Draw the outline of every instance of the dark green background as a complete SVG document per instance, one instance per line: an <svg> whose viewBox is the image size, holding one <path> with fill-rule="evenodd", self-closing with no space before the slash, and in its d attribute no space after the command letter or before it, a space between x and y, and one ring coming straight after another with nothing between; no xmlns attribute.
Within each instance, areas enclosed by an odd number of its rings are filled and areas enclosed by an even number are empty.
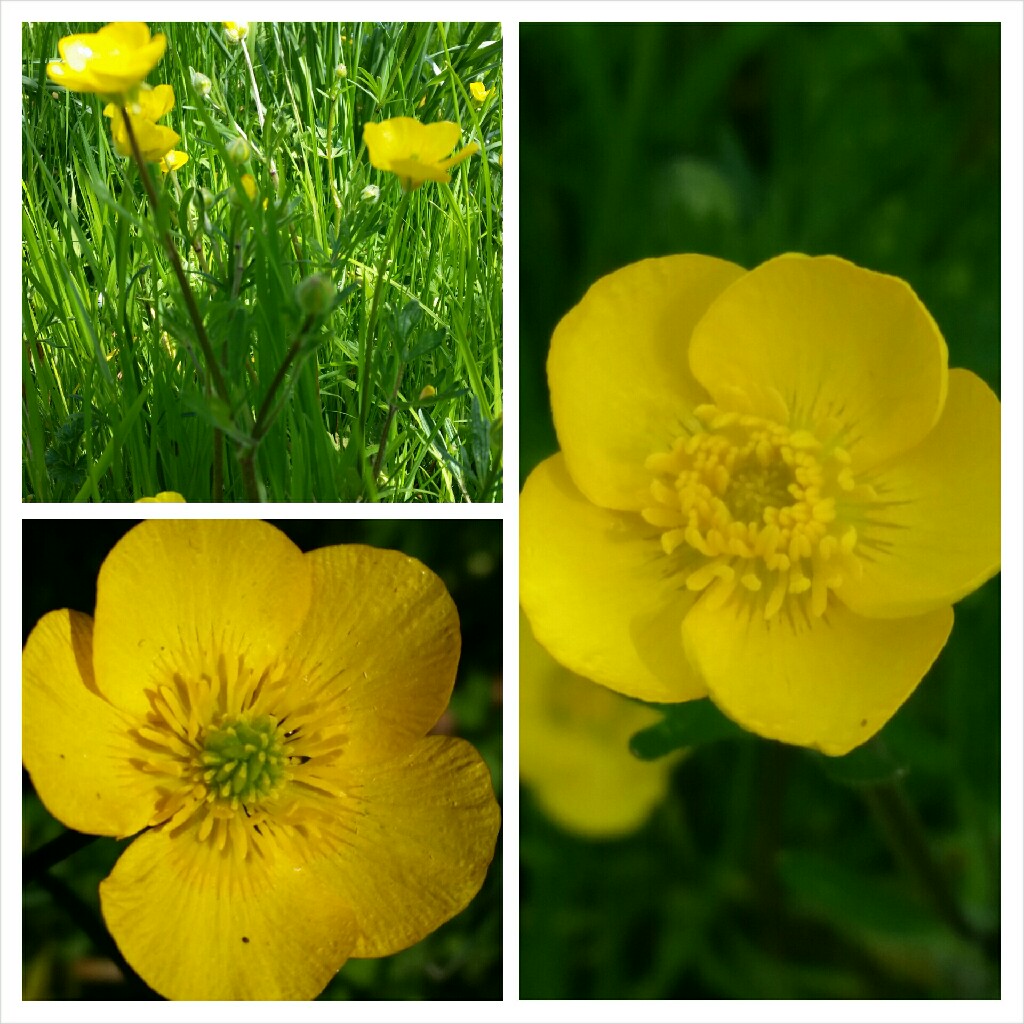
<svg viewBox="0 0 1024 1024"><path fill-rule="evenodd" d="M750 268L784 251L837 255L908 280L932 313L948 341L951 365L970 368L999 390L999 126L999 25L696 24L660 25L544 24L521 28L521 474L556 449L543 368L551 330L598 276L641 258L688 251L723 257ZM730 738L701 748L674 771L671 797L641 832L626 840L595 845L566 836L544 819L527 793L522 806L521 994L527 998L993 998L999 991L997 960L999 841L999 579L957 605L953 637L929 676L881 736L886 751L909 770L901 785L919 815L942 879L986 941L955 936L886 841L861 790L834 781L823 758L762 741Z"/></svg>
<svg viewBox="0 0 1024 1024"><path fill-rule="evenodd" d="M456 733L474 744L488 763L500 802L502 757L502 537L500 521L389 521L273 520L303 551L338 543L361 543L400 550L422 561L443 579L458 608L462 634L462 656L450 708ZM102 837L52 869L59 892L48 891L37 882L25 886L23 924L26 999L135 999L158 998L133 975L123 982L96 973L95 960L117 956L99 918L97 887L128 843ZM463 999L494 1000L502 997L502 838L481 892L464 912L409 950L381 960L350 960L326 989L323 999ZM108 552L134 521L24 521L23 627L25 638L37 620L49 610L68 608L93 613L97 572ZM65 830L40 804L27 773L23 772L24 851L28 853Z"/></svg>

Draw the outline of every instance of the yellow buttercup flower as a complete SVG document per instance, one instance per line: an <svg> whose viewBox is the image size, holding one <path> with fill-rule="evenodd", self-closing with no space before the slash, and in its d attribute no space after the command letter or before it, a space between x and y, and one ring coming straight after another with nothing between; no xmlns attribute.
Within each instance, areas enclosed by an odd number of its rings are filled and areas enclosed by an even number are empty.
<svg viewBox="0 0 1024 1024"><path fill-rule="evenodd" d="M185 502L186 500L182 495L177 492L159 492L155 497L145 497L138 499L136 503L157 502ZM187 155L181 154L186 157L187 161Z"/></svg>
<svg viewBox="0 0 1024 1024"><path fill-rule="evenodd" d="M249 32L249 23L237 23L224 21L222 24L225 29L225 33L232 42L237 43L242 42L247 36Z"/></svg>
<svg viewBox="0 0 1024 1024"><path fill-rule="evenodd" d="M94 93L104 96L124 96L138 87L163 56L167 41L163 33L152 36L146 23L111 23L93 34L81 34L64 37L57 43L62 60L49 62L46 69L48 78L72 91Z"/></svg>
<svg viewBox="0 0 1024 1024"><path fill-rule="evenodd" d="M134 133L144 160L152 162L160 161L180 140L180 135L168 127L154 123L172 110L175 103L173 88L165 83L151 88L147 86L142 87L133 99L125 103ZM103 110L104 115L111 119L111 132L115 150L119 156L132 156L132 150L120 103L110 102Z"/></svg>
<svg viewBox="0 0 1024 1024"><path fill-rule="evenodd" d="M173 150L166 154L161 160L159 165L160 169L163 173L167 173L178 170L189 160L189 156L185 151Z"/></svg>
<svg viewBox="0 0 1024 1024"><path fill-rule="evenodd" d="M569 831L596 838L625 835L639 828L667 793L671 768L680 759L678 754L651 762L640 761L627 747L633 734L661 720L659 713L572 673L553 660L534 638L526 618L520 613L520 775L548 817Z"/></svg>
<svg viewBox="0 0 1024 1024"><path fill-rule="evenodd" d="M1000 402L980 378L947 366L947 347L932 318L907 283L833 257L780 256L749 272L721 260L689 254L639 262L599 280L554 332L547 366L560 453L533 470L521 497L521 599L539 640L558 660L580 674L645 701L676 702L707 697L748 731L842 755L874 735L912 692L943 648L954 621L951 605L998 572L1000 559Z"/></svg>
<svg viewBox="0 0 1024 1024"><path fill-rule="evenodd" d="M469 89L471 96L475 103L481 104L490 96L494 93L495 89L488 90L483 82L475 81L470 83Z"/></svg>
<svg viewBox="0 0 1024 1024"><path fill-rule="evenodd" d="M397 117L378 123L369 123L364 126L364 136L371 163L375 168L397 174L405 191L416 189L426 181L449 182L451 168L477 152L480 146L472 142L452 157L446 157L459 142L462 128L452 122L438 122L426 125L413 118Z"/></svg>
<svg viewBox="0 0 1024 1024"><path fill-rule="evenodd" d="M480 888L494 849L500 818L487 768L475 750L459 738L426 735L447 706L460 656L457 612L442 582L417 561L397 552L353 545L303 553L275 528L257 521L154 520L141 522L114 547L99 572L95 618L68 609L49 613L34 627L23 654L23 755L35 787L48 810L73 830L117 837L137 836L99 887L105 922L128 963L160 994L175 999L308 999L317 995L348 957L382 957L412 945L465 907Z"/></svg>

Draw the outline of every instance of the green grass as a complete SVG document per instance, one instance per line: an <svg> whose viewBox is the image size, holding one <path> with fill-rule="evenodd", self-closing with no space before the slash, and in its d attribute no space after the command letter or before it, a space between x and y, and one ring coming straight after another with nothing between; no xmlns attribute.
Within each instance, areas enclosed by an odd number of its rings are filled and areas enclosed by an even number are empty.
<svg viewBox="0 0 1024 1024"><path fill-rule="evenodd" d="M500 27L492 24L257 24L242 47L229 43L219 23L151 24L169 37L167 51L147 81L173 85L177 105L162 121L179 133L190 162L169 176L149 165L161 212L154 216L135 162L116 156L99 98L57 89L44 74L62 36L99 28L91 24L34 23L23 26L23 244L23 499L27 501L131 501L169 489L192 501L495 501L501 499L502 325L501 110L502 54ZM362 139L362 125L394 116L456 121L482 152L454 168L450 184L428 182L404 198L396 176L371 168ZM295 284L312 274L325 275L339 293L329 313L306 321L295 298ZM181 260L225 388L220 391L162 240L165 227ZM250 160L236 167L226 146L241 133L253 145ZM192 87L192 70L207 74L214 86L205 101ZM478 79L495 91L479 106L471 100L468 85ZM243 173L252 173L259 191L254 201L238 197ZM369 184L381 189L377 202L363 198Z"/></svg>

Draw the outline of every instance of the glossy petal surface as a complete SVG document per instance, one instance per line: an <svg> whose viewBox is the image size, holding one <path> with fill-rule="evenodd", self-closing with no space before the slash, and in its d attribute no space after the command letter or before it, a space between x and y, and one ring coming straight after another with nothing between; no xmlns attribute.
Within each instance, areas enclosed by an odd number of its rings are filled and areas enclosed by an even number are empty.
<svg viewBox="0 0 1024 1024"><path fill-rule="evenodd" d="M690 351L691 370L720 407L779 419L779 400L788 411L790 427L813 430L825 421L835 421L838 440L853 458L854 469L870 468L919 444L938 419L945 400L947 384L947 347L934 321L906 282L867 270L839 258L786 255L766 262L733 284L711 306L694 331Z"/></svg>
<svg viewBox="0 0 1024 1024"><path fill-rule="evenodd" d="M704 697L707 692L689 667L679 641L679 627L694 597L667 571L656 531L636 515L608 511L589 502L571 481L562 455L553 456L535 469L526 482L520 500L520 599L538 641L560 662L574 672L630 696L649 701L670 702Z"/></svg>
<svg viewBox="0 0 1024 1024"><path fill-rule="evenodd" d="M311 999L319 993L351 953L357 938L356 919L342 897L313 878L304 863L305 842L281 832L261 842L260 853L241 860L233 856L230 843L220 851L212 841L198 841L193 827L175 835L162 828L145 833L126 850L99 889L104 919L126 960L150 985L167 998L196 1000Z"/></svg>
<svg viewBox="0 0 1024 1024"><path fill-rule="evenodd" d="M404 753L434 725L449 702L461 649L457 611L442 581L418 561L398 552L357 545L321 548L305 555L311 575L312 595L308 616L287 647L285 657L302 683L302 704L316 707L316 717L342 730L347 737L341 758L344 763L373 763Z"/></svg>
<svg viewBox="0 0 1024 1024"><path fill-rule="evenodd" d="M144 716L150 707L143 690L169 681L175 673L200 662L215 668L220 657L235 665L239 657L262 667L273 663L306 615L311 595L310 574L301 551L282 533L266 523L248 520L160 520L148 520L130 531L109 554L99 573L94 638L94 667L98 688L115 706Z"/></svg>
<svg viewBox="0 0 1024 1024"><path fill-rule="evenodd" d="M707 395L690 373L688 357L689 336L713 299L746 272L737 265L709 257L685 255L641 261L601 278L560 322L552 337L547 367L555 426L568 469L577 486L593 502L607 508L639 511L647 500L650 478L643 461L678 436L693 407L707 401Z"/></svg>
<svg viewBox="0 0 1024 1024"><path fill-rule="evenodd" d="M803 616L796 611L767 620L750 612L750 603L737 600L712 611L704 600L691 610L682 627L686 652L705 679L714 704L743 727L763 736L792 744L813 747L833 756L845 754L875 734L903 703L925 675L946 642L953 623L953 611L947 607L916 617L893 620L863 618L837 603L821 618Z"/></svg>
<svg viewBox="0 0 1024 1024"><path fill-rule="evenodd" d="M352 956L383 957L414 944L464 908L479 890L493 856L500 819L489 772L476 750L464 740L434 736L423 739L402 757L374 766L341 768L335 777L344 794L334 803L335 826L325 824L316 862L309 867L324 888L337 892L355 912L361 932Z"/></svg>
<svg viewBox="0 0 1024 1024"><path fill-rule="evenodd" d="M146 799L152 783L130 766L130 760L144 754L128 734L125 716L104 699L95 688L92 666L92 619L80 613L65 610L51 612L39 621L28 638L23 655L22 726L24 763L47 810L71 829L93 834L127 836L146 826L153 802Z"/></svg>
<svg viewBox="0 0 1024 1024"><path fill-rule="evenodd" d="M916 614L953 603L980 586L1000 569L1000 406L997 398L979 378L965 370L951 370L948 400L938 425L919 446L864 479L877 490L879 501L866 507L864 520L856 524L863 549L863 577L848 579L836 593L850 608L864 615L890 617Z"/></svg>

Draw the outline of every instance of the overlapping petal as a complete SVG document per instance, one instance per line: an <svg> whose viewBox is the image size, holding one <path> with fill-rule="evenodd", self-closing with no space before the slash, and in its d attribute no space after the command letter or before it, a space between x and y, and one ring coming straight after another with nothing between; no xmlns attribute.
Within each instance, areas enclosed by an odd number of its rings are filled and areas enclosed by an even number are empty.
<svg viewBox="0 0 1024 1024"><path fill-rule="evenodd" d="M632 697L655 702L681 701L705 696L707 691L687 663L679 639L679 625L695 598L667 568L656 530L646 525L639 516L605 510L588 501L570 479L563 456L557 454L533 470L520 498L520 598L539 642L559 661L574 672Z"/></svg>
<svg viewBox="0 0 1024 1024"><path fill-rule="evenodd" d="M694 407L709 399L690 372L687 353L692 331L714 298L746 272L734 264L705 256L683 255L641 261L601 278L560 322L553 335L547 366L555 427L569 471L578 488L593 502L609 509L640 510L649 494L650 476L643 461L654 452L664 450L681 429Z"/></svg>
<svg viewBox="0 0 1024 1024"><path fill-rule="evenodd" d="M917 445L938 421L947 391L947 348L934 320L908 285L900 279L867 270L839 258L787 255L768 261L742 277L713 302L693 332L689 360L694 375L722 408L748 411L780 421L780 401L793 428L814 430L827 421L835 421L838 440L851 454L855 470L872 467Z"/></svg>
<svg viewBox="0 0 1024 1024"><path fill-rule="evenodd" d="M152 810L152 780L131 767L131 761L145 755L128 732L125 716L98 693L93 676L92 651L93 620L84 614L63 610L49 613L39 621L28 638L23 654L22 725L24 763L46 808L71 829L94 834L124 837L145 828Z"/></svg>
<svg viewBox="0 0 1024 1024"><path fill-rule="evenodd" d="M461 739L433 736L421 740L405 755L382 764L340 768L336 778L343 792L334 804L334 825L325 825L309 871L324 889L340 894L346 905L352 907L359 924L359 938L351 955L358 957L382 957L413 945L464 908L479 890L493 856L500 820L488 768L472 746Z"/></svg>
<svg viewBox="0 0 1024 1024"><path fill-rule="evenodd" d="M525 616L520 612L520 778L530 787L546 814L567 830L594 837L611 837L627 834L639 828L666 794L670 770L677 759L670 757L651 762L641 761L630 752L628 742L635 733L659 720L661 716L654 710L567 671L536 642Z"/></svg>
<svg viewBox="0 0 1024 1024"><path fill-rule="evenodd" d="M913 615L951 604L979 587L1000 569L1000 404L986 384L969 371L955 369L950 372L948 400L937 426L919 446L863 479L876 490L879 500L865 505L862 519L851 519L857 527L864 575L847 579L836 595L858 614L889 617Z"/></svg>
<svg viewBox="0 0 1024 1024"><path fill-rule="evenodd" d="M173 673L207 655L215 672L222 657L225 671L242 657L250 667L273 665L307 613L311 596L310 572L301 551L280 531L263 522L247 520L202 521L161 519L143 522L129 532L108 555L99 573L94 636L94 666L98 689L117 707L144 716L150 707L144 690L169 681Z"/></svg>
<svg viewBox="0 0 1024 1024"><path fill-rule="evenodd" d="M418 561L398 552L357 545L321 548L306 555L312 586L309 614L284 651L284 659L293 667L299 692L294 703L316 707L317 718L343 730L346 739L342 759L347 764L375 763L403 753L428 732L447 706L454 682L461 644L457 611L442 581Z"/></svg>
<svg viewBox="0 0 1024 1024"><path fill-rule="evenodd" d="M280 830L260 842L260 851L243 860L232 855L230 844L221 852L211 840L199 841L195 825L174 835L162 827L145 833L130 845L99 889L104 919L125 959L155 990L168 998L194 1000L313 999L355 949L359 930L355 916L342 895L318 882L305 867L305 842Z"/></svg>
<svg viewBox="0 0 1024 1024"><path fill-rule="evenodd" d="M953 612L947 606L920 616L898 619L866 619L837 604L821 618L807 617L792 607L768 621L747 603L734 600L721 608L710 610L706 601L697 603L683 623L683 640L687 654L704 679L714 703L747 730L788 743L811 747L833 756L845 754L875 734L905 701L934 662L947 639L953 623Z"/></svg>

